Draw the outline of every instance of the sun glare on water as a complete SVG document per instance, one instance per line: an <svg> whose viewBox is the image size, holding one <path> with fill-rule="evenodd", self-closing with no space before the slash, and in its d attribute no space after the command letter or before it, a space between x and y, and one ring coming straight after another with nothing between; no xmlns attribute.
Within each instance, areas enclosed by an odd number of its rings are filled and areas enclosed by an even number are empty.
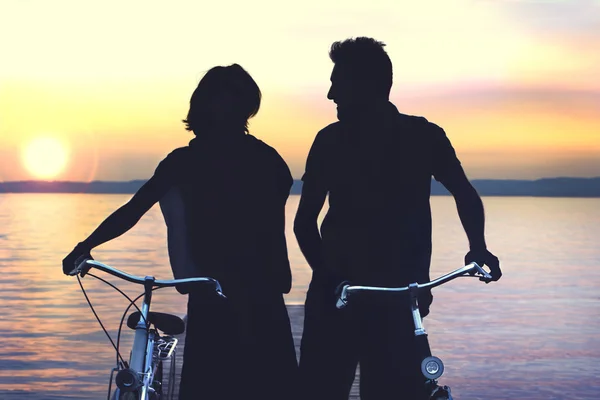
<svg viewBox="0 0 600 400"><path fill-rule="evenodd" d="M51 137L39 137L29 142L25 147L22 154L23 161L26 168L35 178L42 179L51 179L57 177L64 169L68 160L68 152L66 146L60 141Z"/></svg>

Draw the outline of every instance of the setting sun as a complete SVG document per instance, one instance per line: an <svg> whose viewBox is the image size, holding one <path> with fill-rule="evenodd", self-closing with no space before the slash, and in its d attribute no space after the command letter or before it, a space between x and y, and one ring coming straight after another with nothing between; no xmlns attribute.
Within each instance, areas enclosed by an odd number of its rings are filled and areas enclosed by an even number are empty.
<svg viewBox="0 0 600 400"><path fill-rule="evenodd" d="M67 163L68 159L68 152L65 145L60 141L54 138L46 137L41 137L33 140L27 144L23 152L23 161L27 169L35 178L44 179L50 179L55 177L63 170Z"/></svg>

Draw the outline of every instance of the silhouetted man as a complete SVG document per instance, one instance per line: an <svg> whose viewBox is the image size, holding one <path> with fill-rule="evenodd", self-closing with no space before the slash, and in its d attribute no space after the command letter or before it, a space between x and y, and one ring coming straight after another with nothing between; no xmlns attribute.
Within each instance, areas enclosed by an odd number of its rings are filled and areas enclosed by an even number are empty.
<svg viewBox="0 0 600 400"><path fill-rule="evenodd" d="M362 285L403 286L416 281L422 283L429 281L431 249L431 215L429 201L432 175L454 195L459 215L469 240L470 250L464 260L489 265L494 281L501 277L498 259L487 250L484 235L484 210L479 196L468 180L444 131L424 118L400 114L389 98L392 81L392 64L380 41L363 37L334 43L329 53L334 64L328 98L336 103L338 121L318 132L308 156L301 199L294 228L299 245L314 273L306 298L304 330L301 347L300 367L305 399L347 400L358 361L361 366L361 400L418 399L421 394L420 364L413 352L413 326L408 305L395 299L365 298L343 311L335 309L335 288L343 279ZM422 317L428 314L432 298L429 293L418 299ZM328 194L329 209L319 232L317 219Z"/></svg>

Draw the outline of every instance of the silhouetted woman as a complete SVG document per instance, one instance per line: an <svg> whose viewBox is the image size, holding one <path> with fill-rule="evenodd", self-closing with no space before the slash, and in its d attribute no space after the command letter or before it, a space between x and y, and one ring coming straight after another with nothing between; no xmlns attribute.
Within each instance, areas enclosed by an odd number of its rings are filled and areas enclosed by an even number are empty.
<svg viewBox="0 0 600 400"><path fill-rule="evenodd" d="M291 289L291 274L284 233L286 201L293 181L287 165L275 150L248 133L248 120L259 112L261 92L251 76L238 64L225 67L214 67L203 77L191 98L186 128L197 136L187 146L174 150L158 166L152 178L123 206L106 219L91 236L79 244L63 262L65 273L71 270L77 257L129 230L155 203L159 202L168 228L170 260L176 277L209 276L219 280L228 299L223 300L199 291L190 292L188 303L188 322L179 400L198 399L290 399L294 397L297 365L290 323L282 295Z"/></svg>

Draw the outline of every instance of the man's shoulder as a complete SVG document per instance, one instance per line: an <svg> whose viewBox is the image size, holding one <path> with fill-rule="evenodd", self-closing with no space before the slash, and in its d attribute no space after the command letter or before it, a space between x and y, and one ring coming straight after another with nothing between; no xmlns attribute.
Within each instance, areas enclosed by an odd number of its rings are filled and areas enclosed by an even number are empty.
<svg viewBox="0 0 600 400"><path fill-rule="evenodd" d="M398 113L398 117L401 122L408 124L415 129L419 129L424 131L428 131L441 130L442 128L438 125L430 121L426 118L422 116L418 116Z"/></svg>
<svg viewBox="0 0 600 400"><path fill-rule="evenodd" d="M328 125L320 130L317 134L315 138L315 143L320 144L324 144L328 143L335 142L337 138L341 135L342 131L341 127L341 123L338 121Z"/></svg>
<svg viewBox="0 0 600 400"><path fill-rule="evenodd" d="M317 136L322 136L329 137L333 136L337 134L341 131L340 127L340 123L341 122L337 121L326 126L320 130L317 134Z"/></svg>

